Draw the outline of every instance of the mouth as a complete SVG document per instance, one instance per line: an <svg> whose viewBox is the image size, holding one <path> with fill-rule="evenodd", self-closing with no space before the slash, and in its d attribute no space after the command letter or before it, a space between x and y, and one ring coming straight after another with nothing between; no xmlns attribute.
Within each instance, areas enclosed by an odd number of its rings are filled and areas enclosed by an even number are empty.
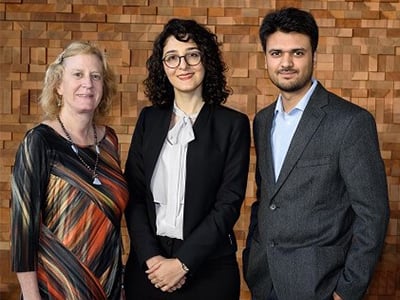
<svg viewBox="0 0 400 300"><path fill-rule="evenodd" d="M78 97L88 98L92 98L93 96L93 94L77 94Z"/></svg>
<svg viewBox="0 0 400 300"><path fill-rule="evenodd" d="M183 74L177 75L178 78L182 80L187 80L192 78L194 74L195 73L187 73Z"/></svg>
<svg viewBox="0 0 400 300"><path fill-rule="evenodd" d="M294 70L281 70L280 69L279 74L285 78L291 78L293 77L298 73Z"/></svg>

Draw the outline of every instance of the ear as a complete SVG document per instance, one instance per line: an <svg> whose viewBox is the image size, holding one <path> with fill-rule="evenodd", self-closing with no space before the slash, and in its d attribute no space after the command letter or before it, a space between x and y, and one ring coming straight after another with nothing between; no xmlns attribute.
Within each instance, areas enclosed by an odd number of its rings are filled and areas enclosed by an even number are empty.
<svg viewBox="0 0 400 300"><path fill-rule="evenodd" d="M267 61L267 57L265 54L264 57L264 67L267 71L268 67Z"/></svg>
<svg viewBox="0 0 400 300"><path fill-rule="evenodd" d="M62 83L61 82L59 83L58 84L56 88L57 94L60 96L64 95L63 94L63 92Z"/></svg>
<svg viewBox="0 0 400 300"><path fill-rule="evenodd" d="M315 68L317 61L317 55L316 50L313 54L313 65Z"/></svg>

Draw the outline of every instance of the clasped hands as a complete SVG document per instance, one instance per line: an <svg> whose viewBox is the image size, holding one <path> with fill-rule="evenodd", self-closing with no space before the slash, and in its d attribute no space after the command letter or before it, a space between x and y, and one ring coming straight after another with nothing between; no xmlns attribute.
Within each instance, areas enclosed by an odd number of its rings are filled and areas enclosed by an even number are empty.
<svg viewBox="0 0 400 300"><path fill-rule="evenodd" d="M148 278L154 286L164 292L173 292L181 288L185 284L186 280L186 273L182 267L182 263L176 258L166 258L160 255L151 258L146 261L147 266L149 270L146 271Z"/></svg>

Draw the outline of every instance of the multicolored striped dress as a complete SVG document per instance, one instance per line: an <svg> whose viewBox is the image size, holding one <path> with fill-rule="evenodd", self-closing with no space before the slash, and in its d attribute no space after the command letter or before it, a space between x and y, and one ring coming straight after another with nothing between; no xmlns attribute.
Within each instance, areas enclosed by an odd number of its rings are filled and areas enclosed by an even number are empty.
<svg viewBox="0 0 400 300"><path fill-rule="evenodd" d="M73 151L70 143L49 126L40 124L27 133L17 152L12 180L11 223L11 246L12 268L15 272L37 271L40 292L43 299L77 300L119 299L121 290L122 248L120 224L128 199L127 185L121 170L117 137L113 129L106 127L106 133L100 144L100 154L97 172L102 185L92 185L92 172L85 167ZM93 146L79 148L79 153L89 166L95 166L96 153Z"/></svg>

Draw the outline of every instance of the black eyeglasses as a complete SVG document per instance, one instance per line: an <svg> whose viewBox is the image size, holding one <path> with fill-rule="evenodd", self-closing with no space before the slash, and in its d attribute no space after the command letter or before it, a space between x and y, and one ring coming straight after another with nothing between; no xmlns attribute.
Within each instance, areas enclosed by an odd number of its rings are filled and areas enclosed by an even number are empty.
<svg viewBox="0 0 400 300"><path fill-rule="evenodd" d="M177 68L180 64L183 57L187 65L191 66L195 66L199 64L202 60L202 56L200 51L192 51L194 52L189 52L182 56L181 56L174 54L169 54L165 56L162 60L168 68Z"/></svg>

